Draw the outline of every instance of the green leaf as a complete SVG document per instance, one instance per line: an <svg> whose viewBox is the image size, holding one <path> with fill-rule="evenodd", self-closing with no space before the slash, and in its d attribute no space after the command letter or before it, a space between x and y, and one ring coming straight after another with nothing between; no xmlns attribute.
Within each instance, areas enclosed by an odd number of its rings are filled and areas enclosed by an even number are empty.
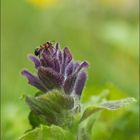
<svg viewBox="0 0 140 140"><path fill-rule="evenodd" d="M87 133L86 129L83 128L79 130L78 139L79 140L90 140L90 136L88 132Z"/></svg>
<svg viewBox="0 0 140 140"><path fill-rule="evenodd" d="M29 117L29 121L32 126L32 128L34 128L40 125L41 124L45 124L43 125L47 124L47 122L44 116L42 115L37 115L33 112L31 111L29 114L28 119Z"/></svg>
<svg viewBox="0 0 140 140"><path fill-rule="evenodd" d="M80 122L81 122L93 114L103 109L102 107L96 106L91 106L87 108L86 109L83 114L80 120Z"/></svg>
<svg viewBox="0 0 140 140"><path fill-rule="evenodd" d="M116 110L124 106L126 106L136 101L134 98L132 98L128 97L130 98L120 99L122 100L111 101L107 101L103 103L99 104L99 106L105 109L112 110Z"/></svg>
<svg viewBox="0 0 140 140"><path fill-rule="evenodd" d="M74 101L73 97L63 94L62 94L55 90L56 91L52 91L46 94L41 95L36 97L26 97L26 101L28 104L31 110L29 117L30 124L34 127L33 128L40 125L41 124L49 124L49 125L53 124L61 126L69 125L71 123L72 119L72 110L74 106Z"/></svg>
<svg viewBox="0 0 140 140"><path fill-rule="evenodd" d="M21 137L20 136L19 140L69 140L67 139L70 135L70 133L69 132L65 130L60 127L53 125L52 126L48 127L50 126L40 126L40 127L26 133Z"/></svg>
<svg viewBox="0 0 140 140"><path fill-rule="evenodd" d="M62 108L60 109L64 108L62 109L72 109L74 106L74 101L73 97L69 96L70 95L63 94L56 90L52 90L54 91L49 92L46 94L40 96L39 95L37 99L41 101L41 100L44 101L42 100L47 101L52 103L49 103L56 106L54 107L58 106Z"/></svg>
<svg viewBox="0 0 140 140"><path fill-rule="evenodd" d="M111 101L106 101L102 103L92 106L91 106L87 108L86 109L83 114L81 118L80 122L86 119L93 114L97 112L105 109L110 110L116 110L120 108L128 105L136 101L134 98L128 98L119 100Z"/></svg>
<svg viewBox="0 0 140 140"><path fill-rule="evenodd" d="M39 91L35 94L35 98L36 97L44 94L46 94L40 91Z"/></svg>

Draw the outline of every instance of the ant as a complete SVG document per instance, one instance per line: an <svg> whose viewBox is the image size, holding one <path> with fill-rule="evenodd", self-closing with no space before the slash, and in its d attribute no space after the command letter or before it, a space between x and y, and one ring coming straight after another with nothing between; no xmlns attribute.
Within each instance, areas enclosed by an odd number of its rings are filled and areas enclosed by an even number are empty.
<svg viewBox="0 0 140 140"><path fill-rule="evenodd" d="M36 48L34 52L34 53L37 57L43 49L47 49L53 47L51 42L48 42L42 45L40 45L40 48Z"/></svg>

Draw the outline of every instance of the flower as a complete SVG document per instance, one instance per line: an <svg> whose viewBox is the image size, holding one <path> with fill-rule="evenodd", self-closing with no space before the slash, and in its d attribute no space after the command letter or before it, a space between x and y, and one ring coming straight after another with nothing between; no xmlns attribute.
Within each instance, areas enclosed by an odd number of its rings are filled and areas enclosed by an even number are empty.
<svg viewBox="0 0 140 140"><path fill-rule="evenodd" d="M34 64L37 71L36 75L34 75L27 70L23 70L22 73L28 80L29 84L35 87L41 91L41 95L40 92L33 97L27 96L26 97L26 101L31 111L29 115L29 121L33 128L37 127L41 124L46 124L50 125L53 124L58 125L64 127L68 127L72 125L74 114L80 112L80 104L79 99L82 93L87 77L86 70L88 66L88 63L84 61L85 62L78 62L74 60L68 48L64 48L63 50L60 49L60 45L58 43L54 44L48 42L40 46L40 48L35 49L35 55L30 55L29 57L32 61Z"/></svg>
<svg viewBox="0 0 140 140"><path fill-rule="evenodd" d="M86 70L88 66L88 64L86 61L82 62L75 61L72 56L69 49L68 48L64 48L63 50L60 49L60 45L58 43L54 44L47 42L40 47L35 50L35 55L37 56L31 55L29 57L33 62L35 65L36 70L37 68L37 73L38 74L34 75L27 70L23 70L22 73L25 77L27 77L29 84L37 88L44 93L46 93L54 89L60 90L64 92L65 94L70 95L76 95L79 97L81 96L87 77Z"/></svg>

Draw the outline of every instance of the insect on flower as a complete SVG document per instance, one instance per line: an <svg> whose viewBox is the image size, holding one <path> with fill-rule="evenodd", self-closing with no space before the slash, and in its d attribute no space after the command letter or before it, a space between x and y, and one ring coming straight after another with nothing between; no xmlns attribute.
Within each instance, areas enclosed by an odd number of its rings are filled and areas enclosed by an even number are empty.
<svg viewBox="0 0 140 140"><path fill-rule="evenodd" d="M40 48L36 48L34 52L35 55L38 56L39 56L41 51L45 49L47 50L48 48L52 48L53 47L51 42L48 42L42 45L40 45Z"/></svg>
<svg viewBox="0 0 140 140"><path fill-rule="evenodd" d="M51 42L48 41L48 42L40 46L40 48L36 49L34 53L35 53L36 56L30 55L29 57L33 62L34 63L36 68L37 68L37 74L35 75L31 74L28 70L23 70L22 73L28 80L31 85L37 88L43 92L46 93L51 90L55 89L62 90L68 95L75 95L79 97L81 96L87 77L86 70L88 66L88 64L86 61L80 62L74 60L70 51L66 46L64 49L61 49L59 43L55 43Z"/></svg>

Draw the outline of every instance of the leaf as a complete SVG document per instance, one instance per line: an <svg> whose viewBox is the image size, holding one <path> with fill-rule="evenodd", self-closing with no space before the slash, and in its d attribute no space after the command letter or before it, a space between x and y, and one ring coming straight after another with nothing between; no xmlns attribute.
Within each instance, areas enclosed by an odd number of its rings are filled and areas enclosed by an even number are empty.
<svg viewBox="0 0 140 140"><path fill-rule="evenodd" d="M21 137L20 136L19 140L69 140L66 138L68 138L70 134L69 132L65 130L60 127L53 125L49 127L50 126L42 126L44 125L40 126L40 127L26 133Z"/></svg>
<svg viewBox="0 0 140 140"><path fill-rule="evenodd" d="M84 112L80 120L80 122L81 122L93 114L103 109L102 107L95 106L91 106L87 108Z"/></svg>
<svg viewBox="0 0 140 140"><path fill-rule="evenodd" d="M32 128L34 128L40 125L41 124L45 124L43 125L47 124L47 120L45 119L43 115L37 115L33 112L31 111L29 114L28 119L29 117L29 121L32 126Z"/></svg>
<svg viewBox="0 0 140 140"><path fill-rule="evenodd" d="M39 91L35 94L35 98L36 97L44 94L46 94L40 91Z"/></svg>
<svg viewBox="0 0 140 140"><path fill-rule="evenodd" d="M62 108L65 109L72 109L74 106L74 101L73 97L65 94L63 94L56 90L52 90L54 91L49 92L46 94L42 95L38 97L38 100L50 101L52 103L50 104L55 104L56 106L60 106L61 108L62 110Z"/></svg>
<svg viewBox="0 0 140 140"><path fill-rule="evenodd" d="M131 97L119 100L113 101L108 101L101 104L99 106L104 108L105 109L112 110L116 110L124 106L126 106L136 101L134 98L129 98Z"/></svg>
<svg viewBox="0 0 140 140"><path fill-rule="evenodd" d="M26 97L26 101L30 108L32 113L30 113L29 118L30 124L31 124L33 128L40 125L41 124L50 124L48 125L55 124L60 126L64 126L67 124L71 123L72 115L72 110L74 106L74 101L73 97L72 97L68 95L61 94L57 91L50 91L52 92L35 97Z"/></svg>
<svg viewBox="0 0 140 140"><path fill-rule="evenodd" d="M90 136L88 132L87 132L85 128L83 128L79 130L78 139L79 140L90 140Z"/></svg>
<svg viewBox="0 0 140 140"><path fill-rule="evenodd" d="M123 99L114 101L106 101L103 103L88 107L84 112L81 118L80 122L81 122L86 119L93 114L97 112L105 109L110 110L116 110L120 108L128 105L136 101L134 98L127 98Z"/></svg>

